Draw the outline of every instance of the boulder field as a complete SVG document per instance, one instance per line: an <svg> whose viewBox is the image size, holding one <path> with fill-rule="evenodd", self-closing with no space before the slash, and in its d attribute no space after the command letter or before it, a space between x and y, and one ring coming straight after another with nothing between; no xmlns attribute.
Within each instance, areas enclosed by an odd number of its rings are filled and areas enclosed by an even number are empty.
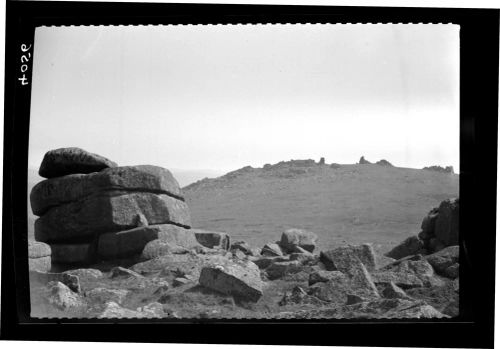
<svg viewBox="0 0 500 349"><path fill-rule="evenodd" d="M31 209L39 217L35 224L35 240L28 243L32 317L120 318L437 318L458 316L458 200L447 200L424 217L421 234L408 238L381 259L370 244L340 246L330 250L316 251L318 238L315 233L301 229L289 229L282 232L279 240L267 242L258 248L243 241L232 242L228 233L191 228L190 213L178 183L169 171L161 167L146 165L121 167L110 160L78 148L63 148L47 152L38 173L47 179L37 184L30 193Z"/></svg>

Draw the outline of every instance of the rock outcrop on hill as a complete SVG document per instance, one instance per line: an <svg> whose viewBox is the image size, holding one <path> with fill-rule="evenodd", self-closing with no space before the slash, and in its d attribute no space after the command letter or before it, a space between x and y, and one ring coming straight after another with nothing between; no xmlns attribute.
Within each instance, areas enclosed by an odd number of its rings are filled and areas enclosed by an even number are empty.
<svg viewBox="0 0 500 349"><path fill-rule="evenodd" d="M160 167L147 165L118 167L115 163L98 155L89 153L79 148L63 148L47 152L40 168L40 174L50 178L35 185L30 194L31 206L34 214L40 216L35 223L35 240L51 245L53 263L82 263L86 264L102 259L126 258L140 253L148 242L155 239L162 239L189 249L200 245L191 229L190 213L177 182L168 170Z"/></svg>
<svg viewBox="0 0 500 349"><path fill-rule="evenodd" d="M361 157L358 163L361 164L372 164L372 163L364 158L364 156L361 156Z"/></svg>
<svg viewBox="0 0 500 349"><path fill-rule="evenodd" d="M454 168L451 166L442 167L440 166L430 166L428 167L424 167L423 170L427 170L432 171L443 173L449 173L453 174L454 172Z"/></svg>
<svg viewBox="0 0 500 349"><path fill-rule="evenodd" d="M433 266L440 264L437 261L443 260L450 261L445 263L446 267L436 267L439 273L444 273L448 275L458 275L459 212L459 198L446 200L440 203L439 207L433 208L423 220L421 226L421 232L417 235L409 237L386 254L387 257L398 259L413 255L429 255L429 261L435 261ZM444 270L450 268L450 270Z"/></svg>

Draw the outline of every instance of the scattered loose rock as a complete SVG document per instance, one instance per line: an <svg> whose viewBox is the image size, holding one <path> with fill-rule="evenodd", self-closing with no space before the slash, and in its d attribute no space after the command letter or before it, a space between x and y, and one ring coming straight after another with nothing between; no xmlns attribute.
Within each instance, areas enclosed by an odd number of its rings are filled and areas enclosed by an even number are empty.
<svg viewBox="0 0 500 349"><path fill-rule="evenodd" d="M283 256L283 253L280 247L277 243L269 243L271 244L266 244L262 249L261 253L259 253L263 256L271 256L269 257Z"/></svg>
<svg viewBox="0 0 500 349"><path fill-rule="evenodd" d="M350 245L344 246L328 251L322 251L320 254L320 260L325 266L326 270L339 270L345 273L350 273L353 266L357 266L357 261L363 263L367 270L372 271L377 268L375 255L373 248L370 244L364 244L360 245Z"/></svg>
<svg viewBox="0 0 500 349"><path fill-rule="evenodd" d="M192 229L193 233L194 233L197 240L200 244L208 248L218 248L228 250L230 246L230 241L228 233L219 232L215 232L198 229Z"/></svg>
<svg viewBox="0 0 500 349"><path fill-rule="evenodd" d="M258 267L253 263L249 261L241 261L237 263L230 261L221 261L208 266L203 267L199 280L200 285L204 286L211 289L243 299L255 302L263 295L263 286Z"/></svg>
<svg viewBox="0 0 500 349"><path fill-rule="evenodd" d="M315 233L299 229L287 229L282 235L279 244L281 248L290 253L295 251L295 246L298 246L306 250L306 251L313 252L316 246L317 241L318 237Z"/></svg>
<svg viewBox="0 0 500 349"><path fill-rule="evenodd" d="M418 236L410 236L405 240L401 243L392 249L392 250L385 254L386 256L391 258L398 259L411 255L420 254L425 253L424 242L420 240Z"/></svg>

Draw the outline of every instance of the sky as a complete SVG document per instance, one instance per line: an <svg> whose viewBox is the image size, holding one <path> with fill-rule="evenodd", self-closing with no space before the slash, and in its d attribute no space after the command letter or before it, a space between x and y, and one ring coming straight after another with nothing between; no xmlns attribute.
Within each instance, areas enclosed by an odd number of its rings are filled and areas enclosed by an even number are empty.
<svg viewBox="0 0 500 349"><path fill-rule="evenodd" d="M327 163L355 164L363 154L370 161L386 159L396 166L418 168L431 165L454 166L456 173L459 168L459 27L451 24L351 24L345 25L309 24L305 25L244 25L103 27L41 27L36 29L35 37L30 132L29 167L38 168L45 153L51 149L74 146L102 155L122 165L153 164L171 169L229 171L249 165L256 167L291 159L319 159L324 156Z"/></svg>

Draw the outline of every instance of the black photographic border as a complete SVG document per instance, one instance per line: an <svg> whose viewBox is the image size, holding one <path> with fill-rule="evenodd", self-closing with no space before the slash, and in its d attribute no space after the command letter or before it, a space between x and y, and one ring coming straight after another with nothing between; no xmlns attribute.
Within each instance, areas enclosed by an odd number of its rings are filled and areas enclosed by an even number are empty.
<svg viewBox="0 0 500 349"><path fill-rule="evenodd" d="M265 5L175 4L143 3L69 2L18 1L8 0L6 8L6 27L4 157L2 264L1 335L3 339L20 340L146 342L240 344L441 347L493 347L497 165L498 85L499 11L492 9L468 9ZM200 319L179 321L119 319L30 319L27 247L27 165L31 85L20 85L22 45L34 47L34 31L37 26L88 25L241 24L292 23L451 23L460 25L460 260L460 316L454 319L428 320L226 320ZM26 78L31 82L33 55L27 64Z"/></svg>

